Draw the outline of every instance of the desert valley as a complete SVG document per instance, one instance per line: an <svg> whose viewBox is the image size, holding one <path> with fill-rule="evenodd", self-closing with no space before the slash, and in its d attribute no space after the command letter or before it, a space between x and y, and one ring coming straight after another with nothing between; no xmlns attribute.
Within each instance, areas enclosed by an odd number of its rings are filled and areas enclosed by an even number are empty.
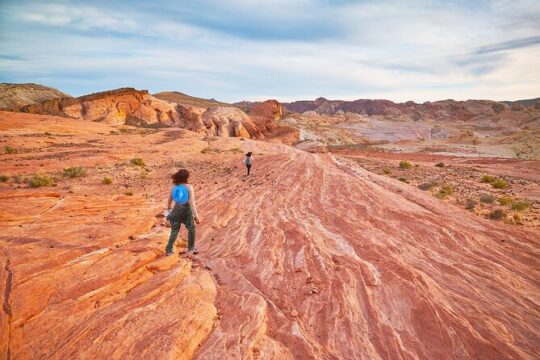
<svg viewBox="0 0 540 360"><path fill-rule="evenodd" d="M503 102L483 100L394 103L388 100L337 101L322 98L284 103L276 101L226 103L173 91L156 93L126 88L73 97L53 88L34 84L1 84L0 89L0 245L0 354L7 359L173 359L536 359L540 350L539 263L540 235L540 104L539 99ZM184 227L173 257L163 255L170 230L163 215L172 173L181 168L189 168L202 220L197 227L198 256L191 258L177 254L186 244ZM255 157L251 176L244 176L243 155L250 150Z"/></svg>

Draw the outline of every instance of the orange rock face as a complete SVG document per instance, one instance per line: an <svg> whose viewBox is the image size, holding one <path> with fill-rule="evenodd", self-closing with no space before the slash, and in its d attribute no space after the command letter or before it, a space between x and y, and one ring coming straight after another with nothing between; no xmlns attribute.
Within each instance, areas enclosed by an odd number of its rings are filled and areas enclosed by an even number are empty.
<svg viewBox="0 0 540 360"><path fill-rule="evenodd" d="M0 316L0 352L3 358L106 359L145 358L216 359L535 359L540 351L538 272L539 232L482 219L401 182L377 175L332 154L312 154L279 144L233 138L216 138L211 145L220 152L200 152L208 146L202 134L170 128L118 133L115 126L56 117L0 112L0 137L18 152L0 155L0 172L9 178L0 184L0 246L0 295L3 306ZM168 230L161 216L170 185L169 175L181 165L190 169L202 220L197 229L198 258L194 261L181 256L163 257ZM38 172L53 179L50 187L28 188L25 179ZM242 156L233 149L255 152L251 177L243 177ZM63 178L62 168L81 165L87 169L86 177ZM144 167L129 165L132 157L144 158ZM186 245L183 239L178 240L177 252ZM106 176L113 181L109 186L101 182Z"/></svg>
<svg viewBox="0 0 540 360"><path fill-rule="evenodd" d="M268 100L261 103L256 103L249 111L249 115L252 123L246 127L252 136L259 139L267 139L271 141L278 142L291 145L299 141L300 135L298 130L286 125L280 124L280 121L283 116L283 109L280 103L275 100Z"/></svg>

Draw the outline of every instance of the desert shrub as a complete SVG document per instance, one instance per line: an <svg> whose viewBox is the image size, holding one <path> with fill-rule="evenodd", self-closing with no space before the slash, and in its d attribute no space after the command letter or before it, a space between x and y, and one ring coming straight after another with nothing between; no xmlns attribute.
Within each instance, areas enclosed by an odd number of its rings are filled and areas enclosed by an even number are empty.
<svg viewBox="0 0 540 360"><path fill-rule="evenodd" d="M28 182L28 185L32 188L36 188L44 186L49 186L52 182L52 180L48 177L44 175L35 174Z"/></svg>
<svg viewBox="0 0 540 360"><path fill-rule="evenodd" d="M497 179L491 183L492 187L498 189L503 189L508 188L508 184L505 180L501 179Z"/></svg>
<svg viewBox="0 0 540 360"><path fill-rule="evenodd" d="M454 190L452 186L448 184L443 184L439 189L437 193L436 192L436 197L441 198L439 199L444 199L453 194Z"/></svg>
<svg viewBox="0 0 540 360"><path fill-rule="evenodd" d="M498 198L497 201L500 205L505 205L503 206L509 205L513 202L512 198L508 196L505 196Z"/></svg>
<svg viewBox="0 0 540 360"><path fill-rule="evenodd" d="M7 144L4 148L5 153L8 154L12 154L17 153L17 150L14 148L8 145Z"/></svg>
<svg viewBox="0 0 540 360"><path fill-rule="evenodd" d="M391 170L389 168L385 167L382 169L383 173L387 175L391 173Z"/></svg>
<svg viewBox="0 0 540 360"><path fill-rule="evenodd" d="M9 180L9 176L5 175L0 175L0 182L7 182Z"/></svg>
<svg viewBox="0 0 540 360"><path fill-rule="evenodd" d="M399 164L399 168L404 169L409 169L411 166L410 162L409 162L405 160L401 160Z"/></svg>
<svg viewBox="0 0 540 360"><path fill-rule="evenodd" d="M113 184L112 183L112 179L108 177L104 177L102 180L102 184L107 185Z"/></svg>
<svg viewBox="0 0 540 360"><path fill-rule="evenodd" d="M137 166L144 167L145 165L145 163L143 159L141 158L134 158L130 159L130 164L133 166Z"/></svg>
<svg viewBox="0 0 540 360"><path fill-rule="evenodd" d="M422 183L418 185L418 188L424 191L426 191L431 189L436 185L432 182L425 182L427 183Z"/></svg>
<svg viewBox="0 0 540 360"><path fill-rule="evenodd" d="M45 132L44 135L49 136L53 135L49 132Z"/></svg>
<svg viewBox="0 0 540 360"><path fill-rule="evenodd" d="M498 220L502 219L506 217L506 213L502 210L500 209L496 209L489 214L489 218L494 220Z"/></svg>
<svg viewBox="0 0 540 360"><path fill-rule="evenodd" d="M516 224L521 224L521 216L519 214L515 213L513 216L513 219Z"/></svg>
<svg viewBox="0 0 540 360"><path fill-rule="evenodd" d="M441 168L445 167L445 164L442 162L440 162L434 165L437 167L441 167Z"/></svg>
<svg viewBox="0 0 540 360"><path fill-rule="evenodd" d="M80 166L75 166L77 167L73 167L65 168L63 170L63 176L66 177L72 178L85 176L87 171L84 167Z"/></svg>
<svg viewBox="0 0 540 360"><path fill-rule="evenodd" d="M123 195L132 196L135 194L131 191L127 191L123 193L125 194Z"/></svg>
<svg viewBox="0 0 540 360"><path fill-rule="evenodd" d="M529 203L524 201L516 201L512 203L511 207L513 210L520 211L526 210L529 206Z"/></svg>
<svg viewBox="0 0 540 360"><path fill-rule="evenodd" d="M466 200L466 209L470 210L474 209L477 203L472 198L471 200L470 198Z"/></svg>
<svg viewBox="0 0 540 360"><path fill-rule="evenodd" d="M397 180L407 183L409 182L406 178L402 177L401 177Z"/></svg>
<svg viewBox="0 0 540 360"><path fill-rule="evenodd" d="M487 194L481 194L479 198L480 202L489 204L493 204L494 203L496 199L495 196L494 196Z"/></svg>
<svg viewBox="0 0 540 360"><path fill-rule="evenodd" d="M489 175L484 175L483 177L482 175L481 182L484 183L491 183L497 179L493 176Z"/></svg>
<svg viewBox="0 0 540 360"><path fill-rule="evenodd" d="M201 149L201 153L205 154L216 153L221 153L222 151L220 149L216 148L207 147L202 150Z"/></svg>

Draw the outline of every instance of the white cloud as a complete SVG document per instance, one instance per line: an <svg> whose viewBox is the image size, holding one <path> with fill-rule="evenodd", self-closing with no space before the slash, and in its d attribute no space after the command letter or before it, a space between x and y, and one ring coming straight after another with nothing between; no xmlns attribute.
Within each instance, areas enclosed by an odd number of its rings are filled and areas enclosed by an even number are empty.
<svg viewBox="0 0 540 360"><path fill-rule="evenodd" d="M132 84L152 91L175 90L231 101L269 97L287 100L323 96L331 98L389 98L396 101L479 98L510 99L540 96L540 70L533 62L540 57L540 45L506 49L490 54L478 54L478 48L539 35L540 31L529 22L540 14L538 3L528 1L487 1L479 9L462 6L437 4L431 1L403 2L345 2L340 7L309 0L252 3L238 0L229 3L228 17L237 10L240 21L251 11L262 24L253 30L261 31L266 26L288 26L295 21L302 23L309 17L308 26L315 20L336 25L336 31L317 38L258 38L256 34L239 34L210 26L203 21L195 24L175 15L166 16L161 11L145 12L135 6L125 10L64 3L37 6L13 5L6 8L12 15L22 21L22 26L14 31L3 27L2 49L15 59L0 59L2 73L15 75L19 81L35 81L41 79L53 79L54 85L62 88L63 82L74 88L80 78L80 93L88 92L89 77L94 79L92 91ZM219 9L224 7L223 2L205 1L205 6L218 6L217 12L209 11L209 17L220 15ZM308 27L304 30L317 33L318 29ZM32 25L42 26L39 32Z"/></svg>

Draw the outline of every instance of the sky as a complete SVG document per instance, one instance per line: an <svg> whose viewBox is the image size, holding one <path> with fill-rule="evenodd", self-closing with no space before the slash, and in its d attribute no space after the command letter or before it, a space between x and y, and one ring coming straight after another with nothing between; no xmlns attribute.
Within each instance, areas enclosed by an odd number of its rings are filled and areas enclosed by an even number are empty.
<svg viewBox="0 0 540 360"><path fill-rule="evenodd" d="M163 91L179 91L195 96L228 101L277 99L284 102L321 97L348 100L363 98L421 102L452 98L457 100L474 99L513 100L540 97L540 1L536 0L420 0L416 1L290 0L249 0L61 1L0 0L0 82L31 82L54 87L73 96L123 87L147 89L152 93Z"/></svg>

